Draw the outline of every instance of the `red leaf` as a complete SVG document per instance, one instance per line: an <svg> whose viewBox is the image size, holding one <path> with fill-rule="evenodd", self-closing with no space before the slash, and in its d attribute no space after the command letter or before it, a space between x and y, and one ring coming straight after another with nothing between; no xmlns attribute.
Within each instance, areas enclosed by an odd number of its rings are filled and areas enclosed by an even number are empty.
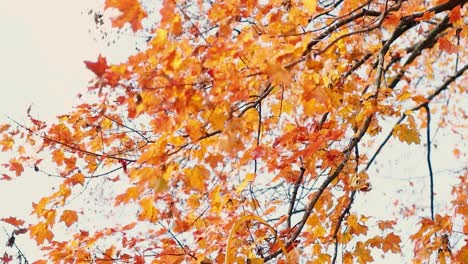
<svg viewBox="0 0 468 264"><path fill-rule="evenodd" d="M22 226L24 223L24 221L16 218L14 217L9 217L7 218L2 218L1 221L5 222L17 227L20 226Z"/></svg>
<svg viewBox="0 0 468 264"><path fill-rule="evenodd" d="M119 162L122 166L123 169L125 173L129 173L127 171L127 161L123 160L119 160Z"/></svg>
<svg viewBox="0 0 468 264"><path fill-rule="evenodd" d="M12 177L11 177L6 174L2 174L0 180L4 180L8 181L12 180Z"/></svg>
<svg viewBox="0 0 468 264"><path fill-rule="evenodd" d="M12 261L13 259L14 258L6 253L4 253L4 254L0 259L1 262L2 260L2 263L8 263Z"/></svg>
<svg viewBox="0 0 468 264"><path fill-rule="evenodd" d="M458 50L457 46L453 45L450 41L443 37L441 39L440 37L438 41L439 45L439 49L448 53L448 54L452 54L457 52Z"/></svg>
<svg viewBox="0 0 468 264"><path fill-rule="evenodd" d="M449 16L449 21L450 23L454 23L461 19L461 17L462 17L460 12L461 6L458 6L456 7L450 11Z"/></svg>
<svg viewBox="0 0 468 264"><path fill-rule="evenodd" d="M93 72L100 78L101 78L106 71L108 67L106 58L99 54L97 62L85 61L84 62L87 68Z"/></svg>

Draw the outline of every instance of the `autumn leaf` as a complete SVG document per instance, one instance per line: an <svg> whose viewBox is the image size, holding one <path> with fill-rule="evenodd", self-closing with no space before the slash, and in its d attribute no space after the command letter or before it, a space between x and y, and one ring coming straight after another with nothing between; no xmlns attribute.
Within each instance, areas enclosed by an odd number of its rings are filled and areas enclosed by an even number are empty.
<svg viewBox="0 0 468 264"><path fill-rule="evenodd" d="M354 255L356 256L358 263L362 264L367 263L374 261L373 257L371 256L370 251L368 248L366 248L364 243L362 242L357 242L356 247L355 245Z"/></svg>
<svg viewBox="0 0 468 264"><path fill-rule="evenodd" d="M3 134L2 137L2 139L0 139L0 146L2 147L1 151L5 152L6 151L12 150L14 143L14 141L12 137L8 136L5 134Z"/></svg>
<svg viewBox="0 0 468 264"><path fill-rule="evenodd" d="M443 37L442 37L438 39L439 47L439 49L448 53L449 54L453 54L458 52L458 47L452 44L447 38Z"/></svg>
<svg viewBox="0 0 468 264"><path fill-rule="evenodd" d="M316 10L317 2L316 0L303 0L303 4L309 12L309 14L314 14Z"/></svg>
<svg viewBox="0 0 468 264"><path fill-rule="evenodd" d="M8 223L16 227L22 226L25 222L24 220L18 219L14 217L10 217L6 218L2 218L1 221Z"/></svg>
<svg viewBox="0 0 468 264"><path fill-rule="evenodd" d="M255 174L254 173L250 173L246 175L244 179L238 186L236 190L237 193L239 193L243 191L248 184L254 180L255 176Z"/></svg>
<svg viewBox="0 0 468 264"><path fill-rule="evenodd" d="M96 62L86 61L84 61L85 64L87 68L97 75L100 79L102 77L108 68L107 62L106 58L101 55L100 54Z"/></svg>
<svg viewBox="0 0 468 264"><path fill-rule="evenodd" d="M198 165L193 168L185 170L186 180L187 178L188 185L202 192L205 188L205 183L204 185L205 179L209 178L209 171L205 168L201 166Z"/></svg>
<svg viewBox="0 0 468 264"><path fill-rule="evenodd" d="M24 167L23 166L18 160L14 159L10 159L9 164L9 170L15 172L16 176L20 176L23 171L24 171Z"/></svg>
<svg viewBox="0 0 468 264"><path fill-rule="evenodd" d="M141 22L147 15L146 11L142 8L138 0L106 0L105 4L105 8L114 8L118 9L121 13L120 15L112 19L112 26L120 28L126 23L130 23L132 30L135 32L143 28Z"/></svg>
<svg viewBox="0 0 468 264"><path fill-rule="evenodd" d="M150 197L146 197L142 199L139 202L140 205L142 210L139 215L138 218L141 222L145 220L151 222L156 222L158 219L159 210L154 206L153 199Z"/></svg>
<svg viewBox="0 0 468 264"><path fill-rule="evenodd" d="M266 73L270 79L270 80L273 85L290 85L292 81L291 75L289 73L281 64L274 62L266 62L265 74Z"/></svg>
<svg viewBox="0 0 468 264"><path fill-rule="evenodd" d="M74 223L78 221L78 216L76 212L77 211L68 210L64 210L60 218L60 221L65 223L66 226L69 227Z"/></svg>
<svg viewBox="0 0 468 264"><path fill-rule="evenodd" d="M45 240L49 241L49 242L53 240L54 235L48 228L48 226L44 223L39 223L35 225L32 225L29 227L31 239L32 237L37 243L39 245L43 244Z"/></svg>
<svg viewBox="0 0 468 264"><path fill-rule="evenodd" d="M382 250L385 252L391 251L393 253L400 253L401 251L400 245L401 241L400 237L394 234L395 233L389 233L383 240L383 245Z"/></svg>
<svg viewBox="0 0 468 264"><path fill-rule="evenodd" d="M400 141L405 142L409 144L413 143L418 144L420 143L420 137L418 132L416 129L412 129L407 126L409 125L403 124L399 124L394 127L393 133L393 137L394 136L398 137Z"/></svg>
<svg viewBox="0 0 468 264"><path fill-rule="evenodd" d="M9 263L13 260L13 256L9 255L5 252L1 258L0 257L0 261L2 261L2 263Z"/></svg>
<svg viewBox="0 0 468 264"><path fill-rule="evenodd" d="M126 191L125 193L121 194L116 196L115 201L115 205L119 205L123 203L125 204L132 200L134 201L139 197L140 193L137 187L129 187Z"/></svg>
<svg viewBox="0 0 468 264"><path fill-rule="evenodd" d="M73 175L68 179L67 180L71 185L75 185L79 184L83 186L85 181L85 179L84 175L80 172L77 173Z"/></svg>

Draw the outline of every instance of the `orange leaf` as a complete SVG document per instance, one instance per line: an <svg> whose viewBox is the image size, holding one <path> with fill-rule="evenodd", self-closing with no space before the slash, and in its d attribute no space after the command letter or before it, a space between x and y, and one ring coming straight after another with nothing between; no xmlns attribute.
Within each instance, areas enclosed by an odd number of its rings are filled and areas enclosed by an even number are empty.
<svg viewBox="0 0 468 264"><path fill-rule="evenodd" d="M303 4L305 8L309 11L309 14L311 14L315 13L317 4L317 1L315 0L303 0Z"/></svg>
<svg viewBox="0 0 468 264"><path fill-rule="evenodd" d="M439 47L439 49L448 53L449 54L453 54L458 52L458 47L452 44L447 38L443 37L442 37L438 39Z"/></svg>
<svg viewBox="0 0 468 264"><path fill-rule="evenodd" d="M201 166L198 165L194 167L195 168L185 170L186 178L188 180L188 184L192 187L202 192L205 188L205 181L209 176L209 171L205 168Z"/></svg>
<svg viewBox="0 0 468 264"><path fill-rule="evenodd" d="M2 218L1 221L8 223L17 227L22 226L25 222L22 220L18 219L14 217L10 217L6 218Z"/></svg>
<svg viewBox="0 0 468 264"><path fill-rule="evenodd" d="M54 234L49 230L48 229L46 223L39 223L35 225L32 225L29 227L30 233L31 238L35 239L38 245L43 244L45 240L52 241Z"/></svg>
<svg viewBox="0 0 468 264"><path fill-rule="evenodd" d="M401 241L400 237L394 234L395 233L391 233L387 235L383 241L382 250L385 252L391 251L393 253L397 253L401 252L401 250L400 245Z"/></svg>
<svg viewBox="0 0 468 264"><path fill-rule="evenodd" d="M16 176L20 176L24 169L21 163L15 159L11 159L9 165L10 166L9 169L11 171L15 171L16 175Z"/></svg>
<svg viewBox="0 0 468 264"><path fill-rule="evenodd" d="M115 27L122 28L125 23L130 23L133 31L135 32L142 28L141 22L147 15L146 11L142 8L138 0L106 0L105 4L105 8L115 8L119 10L121 14L112 20L112 25Z"/></svg>
<svg viewBox="0 0 468 264"><path fill-rule="evenodd" d="M462 19L461 13L460 11L461 7L462 6L458 5L450 11L449 16L449 22L453 24L454 23Z"/></svg>
<svg viewBox="0 0 468 264"><path fill-rule="evenodd" d="M0 133L1 133L7 130L12 126L8 124L3 124L5 125L0 125Z"/></svg>
<svg viewBox="0 0 468 264"><path fill-rule="evenodd" d="M366 248L364 243L362 242L357 242L354 253L355 256L357 257L358 263L362 264L363 263L368 263L373 261L374 260L372 256L370 254L370 250L367 248Z"/></svg>
<svg viewBox="0 0 468 264"><path fill-rule="evenodd" d="M68 179L67 179L66 183L71 183L73 185L79 184L84 185L85 178L83 174L79 172L75 174Z"/></svg>
<svg viewBox="0 0 468 264"><path fill-rule="evenodd" d="M3 134L2 139L0 141L0 146L2 146L2 147L1 151L4 152L12 149L13 148L14 142L13 138L5 134Z"/></svg>
<svg viewBox="0 0 468 264"><path fill-rule="evenodd" d="M420 143L420 137L418 131L415 129L411 129L405 124L399 124L394 127L393 136L394 136L398 137L400 141L405 142L409 144L413 143L418 144Z"/></svg>
<svg viewBox="0 0 468 264"><path fill-rule="evenodd" d="M270 63L272 62L267 62L266 64L265 73L269 76L270 80L273 85L279 85L281 84L288 85L292 82L292 78L289 72L280 64L276 62Z"/></svg>
<svg viewBox="0 0 468 264"><path fill-rule="evenodd" d="M55 163L60 166L64 163L64 155L63 150L59 149L57 149L52 152L52 158Z"/></svg>
<svg viewBox="0 0 468 264"><path fill-rule="evenodd" d="M69 227L75 222L78 220L78 216L76 212L71 210L64 210L60 218L60 221L64 222L67 227Z"/></svg>
<svg viewBox="0 0 468 264"><path fill-rule="evenodd" d="M97 62L85 61L84 62L87 68L93 72L100 78L102 77L108 68L107 62L106 58L99 55L98 58Z"/></svg>
<svg viewBox="0 0 468 264"><path fill-rule="evenodd" d="M126 204L127 203L131 200L136 200L139 196L139 192L137 187L129 187L126 191L125 193L121 194L116 196L115 201L115 205L119 205L122 203Z"/></svg>
<svg viewBox="0 0 468 264"><path fill-rule="evenodd" d="M159 212L155 206L154 205L153 199L151 197L148 197L141 199L139 203L142 209L142 210L137 218L141 221L146 220L151 222L155 222L158 220L158 216Z"/></svg>

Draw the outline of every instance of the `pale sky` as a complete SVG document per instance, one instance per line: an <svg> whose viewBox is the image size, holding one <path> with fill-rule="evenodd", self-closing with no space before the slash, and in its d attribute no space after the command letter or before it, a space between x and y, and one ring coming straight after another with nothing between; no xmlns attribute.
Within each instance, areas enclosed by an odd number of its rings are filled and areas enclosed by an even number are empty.
<svg viewBox="0 0 468 264"><path fill-rule="evenodd" d="M14 0L0 0L0 92L0 123L7 123L6 114L20 121L25 120L27 107L32 104L32 114L41 119L52 120L57 115L71 110L71 105L78 100L76 96L79 92L85 92L87 82L94 75L84 67L83 60L90 60L94 61L101 50L100 44L93 40L94 35L87 31L95 28L93 17L86 14L88 9L94 7L96 1L90 0L79 1L65 0L18 1ZM49 179L43 175L37 175L31 169L27 169L22 177L9 182L5 181L0 181L0 218L10 216L27 217L32 209L31 205L50 190L53 185L54 179ZM30 261L35 259L34 244L25 241L26 237L16 240ZM1 227L10 227L6 224L0 224L0 253L5 245L6 235ZM8 161L10 157L4 153L0 153L0 164Z"/></svg>

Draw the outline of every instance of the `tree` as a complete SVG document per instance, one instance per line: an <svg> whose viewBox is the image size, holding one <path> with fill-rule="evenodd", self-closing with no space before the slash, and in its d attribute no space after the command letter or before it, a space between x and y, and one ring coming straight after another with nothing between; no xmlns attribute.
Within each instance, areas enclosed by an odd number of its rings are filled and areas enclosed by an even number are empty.
<svg viewBox="0 0 468 264"><path fill-rule="evenodd" d="M442 263L464 263L468 257L468 171L462 171L453 190L447 213L439 213L434 206L433 170L431 160L431 133L435 127L432 116L439 118L439 126L447 127L462 138L467 114L461 107L466 91L466 26L463 21L466 0L432 1L333 0L327 1L183 1L165 0L159 12L145 9L145 3L134 0L106 0L104 9L117 9L120 13L112 19L112 26L151 33L146 49L131 55L125 63L110 65L103 55L94 62L85 60L86 67L96 75L81 103L49 125L28 113L30 124L13 121L0 127L2 151L12 151L15 155L5 166L4 181L23 175L26 165L50 176L58 176L62 181L56 191L34 203L32 212L37 221L27 223L15 217L1 219L15 228L12 237L27 232L47 255L41 263L224 263L296 263L300 260L312 263L370 263L378 252L400 254L403 244L394 219L374 219L351 209L360 193L371 191L372 174L367 172L383 148L397 140L411 144L424 142L431 185L430 194L418 206L430 205L430 213L419 220L419 230L410 236L415 263L423 263L436 258ZM156 25L144 26L151 16L161 16ZM458 157L466 157L465 151L454 149ZM110 219L103 223L96 220L104 215ZM461 235L461 242L455 244L454 237ZM383 128L394 120L389 132ZM2 261L12 261L6 252ZM49 170L47 164L53 164L56 172ZM71 204L77 198L83 202Z"/></svg>

